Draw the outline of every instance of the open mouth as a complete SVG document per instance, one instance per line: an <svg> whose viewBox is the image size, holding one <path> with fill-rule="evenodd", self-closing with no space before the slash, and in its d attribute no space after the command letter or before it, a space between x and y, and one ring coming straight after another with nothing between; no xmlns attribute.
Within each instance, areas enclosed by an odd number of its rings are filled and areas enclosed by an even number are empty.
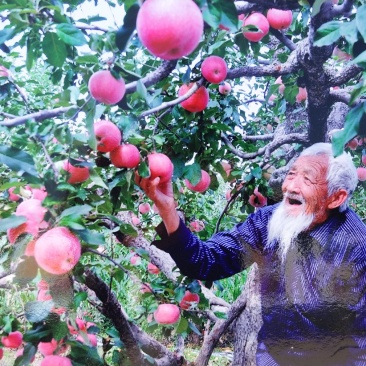
<svg viewBox="0 0 366 366"><path fill-rule="evenodd" d="M293 198L289 198L288 201L290 205L301 205L302 203L301 201Z"/></svg>

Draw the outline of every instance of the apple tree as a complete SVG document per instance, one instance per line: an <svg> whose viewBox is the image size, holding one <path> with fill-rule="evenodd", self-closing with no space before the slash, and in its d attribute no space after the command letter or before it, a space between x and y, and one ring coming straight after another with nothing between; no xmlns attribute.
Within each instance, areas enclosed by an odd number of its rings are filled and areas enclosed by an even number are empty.
<svg viewBox="0 0 366 366"><path fill-rule="evenodd" d="M234 364L254 364L255 337L260 323L255 268L240 275L247 278L244 291L227 302L216 289L221 285L205 283L181 275L170 257L151 244L156 237L155 227L160 223L158 213L135 183L135 176L172 178L177 206L187 225L203 239L244 219L258 207L278 201L281 197L280 186L289 163L305 147L316 142L331 141L336 155L345 149L350 151L358 168L360 183L354 206L362 216L362 181L366 180L366 117L364 69L366 64L366 6L355 0L278 1L188 0L120 0L116 1L56 0L2 0L0 7L0 179L1 194L0 290L3 303L0 309L0 358L11 349L14 365L29 365L35 357L42 359L42 364L85 365L181 365L191 363L184 354L184 341L193 333L203 343L194 364L206 366L221 335L238 327L248 336L235 339ZM174 350L167 346L174 339Z"/></svg>

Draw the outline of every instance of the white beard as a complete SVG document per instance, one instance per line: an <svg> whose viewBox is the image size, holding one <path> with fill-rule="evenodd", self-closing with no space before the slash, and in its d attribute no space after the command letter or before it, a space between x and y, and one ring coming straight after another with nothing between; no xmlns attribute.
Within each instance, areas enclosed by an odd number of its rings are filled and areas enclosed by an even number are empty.
<svg viewBox="0 0 366 366"><path fill-rule="evenodd" d="M286 209L285 203L286 195L283 200L273 214L268 225L268 244L274 240L279 242L278 254L283 264L284 263L289 249L291 246L295 238L302 232L308 229L314 220L314 214L305 214L305 205L303 203L304 211L297 215L291 215ZM304 203L305 203L302 197L292 197Z"/></svg>

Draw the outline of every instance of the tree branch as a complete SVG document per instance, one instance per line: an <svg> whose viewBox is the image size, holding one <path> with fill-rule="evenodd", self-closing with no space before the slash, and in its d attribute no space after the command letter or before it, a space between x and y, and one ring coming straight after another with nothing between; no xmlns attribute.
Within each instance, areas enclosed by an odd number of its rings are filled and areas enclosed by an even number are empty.
<svg viewBox="0 0 366 366"><path fill-rule="evenodd" d="M138 366L143 365L147 365L142 354L137 341L128 322L123 313L120 305L117 299L105 282L104 282L89 269L85 269L85 283L87 287L94 291L99 300L103 303L102 313L111 320L113 324L119 333L120 339L125 345L126 354L131 363L132 364Z"/></svg>
<svg viewBox="0 0 366 366"><path fill-rule="evenodd" d="M167 77L175 68L177 63L177 60L173 60L171 61L165 61L154 71L139 80L141 82L147 87L153 85ZM130 83L126 84L126 93L132 93L136 91L138 82L139 81L135 81Z"/></svg>
<svg viewBox="0 0 366 366"><path fill-rule="evenodd" d="M0 122L0 125L8 127L14 127L25 123L30 120L37 121L42 121L46 119L56 117L68 112L74 108L77 108L74 106L70 106L68 107L64 107L56 108L52 110L45 110L25 115L20 117L16 117L12 119L5 121Z"/></svg>

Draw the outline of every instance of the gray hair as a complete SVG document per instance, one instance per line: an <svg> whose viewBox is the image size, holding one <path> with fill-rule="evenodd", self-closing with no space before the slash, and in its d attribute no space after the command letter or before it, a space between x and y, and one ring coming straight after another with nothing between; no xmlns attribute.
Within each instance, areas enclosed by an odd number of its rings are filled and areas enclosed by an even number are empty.
<svg viewBox="0 0 366 366"><path fill-rule="evenodd" d="M339 207L339 211L341 212L347 209L351 197L358 184L358 180L357 171L350 154L345 152L335 158L334 156L331 143L316 143L301 152L300 156L308 156L325 155L329 157L329 165L327 174L328 190L328 194L329 196L341 189L343 189L347 191L348 196L345 202Z"/></svg>

